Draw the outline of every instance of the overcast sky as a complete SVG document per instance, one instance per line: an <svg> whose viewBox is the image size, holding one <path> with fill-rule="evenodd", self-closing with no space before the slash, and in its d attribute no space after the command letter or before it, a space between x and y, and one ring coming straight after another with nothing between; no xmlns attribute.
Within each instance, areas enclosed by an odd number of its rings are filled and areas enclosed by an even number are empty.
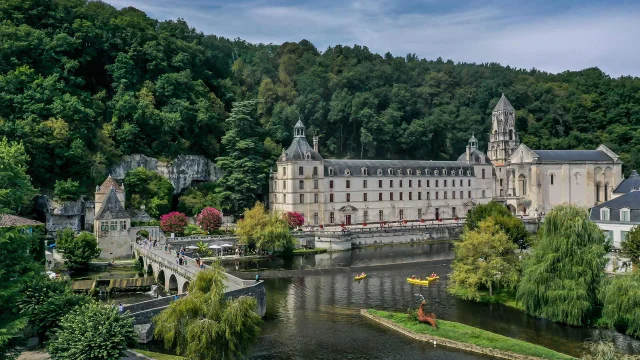
<svg viewBox="0 0 640 360"><path fill-rule="evenodd" d="M625 75L640 76L640 1L620 0L522 0L500 1L442 0L276 0L105 0L118 8L133 6L160 20L183 18L200 32L232 38L241 38L250 42L275 43L305 39L310 41L321 51L332 45L362 45L379 54L390 52L397 57L411 53L430 59L440 57L458 62L495 62L520 68L535 68L555 73L597 66L613 77Z"/></svg>

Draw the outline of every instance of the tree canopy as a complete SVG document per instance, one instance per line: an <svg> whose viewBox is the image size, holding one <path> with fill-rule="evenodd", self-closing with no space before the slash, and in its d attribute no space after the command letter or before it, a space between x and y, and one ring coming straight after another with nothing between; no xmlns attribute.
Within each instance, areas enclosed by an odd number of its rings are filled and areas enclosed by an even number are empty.
<svg viewBox="0 0 640 360"><path fill-rule="evenodd" d="M126 203L127 208L138 210L143 206L148 214L157 220L162 215L168 213L171 209L171 203L174 190L173 186L169 180L153 171L149 171L142 167L126 172L124 181L126 192Z"/></svg>
<svg viewBox="0 0 640 360"><path fill-rule="evenodd" d="M605 321L611 328L619 327L625 329L627 334L640 338L640 272L635 271L630 274L618 275L607 281L603 287L601 294L603 307L602 314Z"/></svg>
<svg viewBox="0 0 640 360"><path fill-rule="evenodd" d="M480 204L474 207L467 215L465 222L465 229L474 230L478 228L480 223L488 218L492 218L495 224L499 226L506 234L510 240L521 248L526 248L528 245L528 234L524 225L521 220L517 218L503 205L493 201L486 204Z"/></svg>
<svg viewBox="0 0 640 360"><path fill-rule="evenodd" d="M63 252L63 257L68 267L73 269L86 267L89 262L99 256L102 250L98 246L98 242L96 238L92 233L86 232L81 232L79 235L70 237L58 237L58 249Z"/></svg>
<svg viewBox="0 0 640 360"><path fill-rule="evenodd" d="M337 45L320 50L307 40L276 45L255 44L202 34L182 20L157 21L131 6L119 9L100 1L5 0L0 7L0 38L6 40L0 52L0 135L22 143L28 159L26 165L36 187L50 189L57 180L73 179L87 192L107 175L108 169L124 155L136 152L168 160L182 154L200 154L212 159L222 156L238 163L237 154L263 150L276 157L291 141L293 124L300 118L307 126L308 134L320 136L320 149L324 157L355 158L452 160L463 152L470 134L488 134L490 127L490 113L503 91L517 111L516 127L523 142L533 149L592 149L603 143L619 154L625 165L625 173L639 166L640 79L633 77L612 78L596 68L551 74L533 69L517 69L497 64L456 63L452 60L421 59L412 54L401 56L373 54L367 47ZM244 144L253 148L238 148L235 141L222 142L225 135L234 140L239 129L226 120L234 102L258 99L252 121L265 130L260 136L251 135ZM252 186L241 188L251 190L247 206L251 206L258 188L266 189L267 166L250 166ZM479 137L481 149L486 146L487 137ZM242 201L234 212L243 212Z"/></svg>
<svg viewBox="0 0 640 360"><path fill-rule="evenodd" d="M629 257L630 261L631 261L633 270L637 270L638 266L640 263L640 226L634 226L627 234L625 239L622 239L621 246L621 251L623 255Z"/></svg>
<svg viewBox="0 0 640 360"><path fill-rule="evenodd" d="M572 325L584 325L589 321L597 304L597 292L604 275L604 268L607 262L604 235L597 225L589 220L587 212L583 209L569 205L559 205L547 214L538 235L538 239L532 247L532 254L524 261L524 272L518 288L517 298L525 307L528 314Z"/></svg>

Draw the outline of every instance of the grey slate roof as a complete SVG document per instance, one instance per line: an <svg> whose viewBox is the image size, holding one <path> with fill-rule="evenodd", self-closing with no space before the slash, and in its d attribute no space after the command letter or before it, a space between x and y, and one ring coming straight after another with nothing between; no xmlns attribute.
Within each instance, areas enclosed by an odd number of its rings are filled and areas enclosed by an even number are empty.
<svg viewBox="0 0 640 360"><path fill-rule="evenodd" d="M640 191L632 191L618 197L593 207L590 212L590 219L593 221L600 221L600 209L605 208L610 208L610 222L620 222L620 209L626 208L630 209L630 222L640 222Z"/></svg>
<svg viewBox="0 0 640 360"><path fill-rule="evenodd" d="M329 176L329 168L333 169L333 176L345 176L347 168L350 172L350 176L364 176L361 169L366 168L368 176L377 176L378 169L382 170L382 176L390 176L387 171L392 168L393 176L408 176L407 170L412 169L412 176L418 176L417 171L421 172L421 176L435 176L434 171L438 170L440 176L454 176L450 173L455 170L455 176L459 176L458 174L459 170L463 169L463 176L474 176L474 167L465 161L433 161L411 160L356 160L334 159L326 159L324 162L324 172L325 176ZM447 175L442 174L445 169L447 170ZM426 174L426 169L431 170Z"/></svg>
<svg viewBox="0 0 640 360"><path fill-rule="evenodd" d="M603 161L610 162L614 160L602 150L532 150L538 157L538 161L567 162L576 161L585 162L583 161L592 162L596 162Z"/></svg>
<svg viewBox="0 0 640 360"><path fill-rule="evenodd" d="M306 137L294 137L294 138L289 148L285 151L286 155L286 161L299 160L305 160L305 153L309 152L311 156L311 160L323 160L322 156L311 147L308 143ZM280 160L285 160L281 158Z"/></svg>
<svg viewBox="0 0 640 360"><path fill-rule="evenodd" d="M631 189L636 188L636 189L640 188L640 176L635 169L634 169L628 178L623 180L613 191L613 193L627 193L631 191Z"/></svg>
<svg viewBox="0 0 640 360"><path fill-rule="evenodd" d="M493 111L511 110L515 110L503 93L500 99L494 108Z"/></svg>
<svg viewBox="0 0 640 360"><path fill-rule="evenodd" d="M34 226L45 225L38 221L9 214L0 214L0 228L10 227L29 226Z"/></svg>
<svg viewBox="0 0 640 360"><path fill-rule="evenodd" d="M474 164L475 163L484 163L489 164L491 163L487 155L478 149L476 148L472 148L471 150L470 163ZM457 160L458 161L462 162L466 162L466 151L460 155Z"/></svg>
<svg viewBox="0 0 640 360"><path fill-rule="evenodd" d="M117 197L116 190L112 188L103 203L98 213L95 217L96 220L126 219L130 218L130 216L124 208L122 204Z"/></svg>

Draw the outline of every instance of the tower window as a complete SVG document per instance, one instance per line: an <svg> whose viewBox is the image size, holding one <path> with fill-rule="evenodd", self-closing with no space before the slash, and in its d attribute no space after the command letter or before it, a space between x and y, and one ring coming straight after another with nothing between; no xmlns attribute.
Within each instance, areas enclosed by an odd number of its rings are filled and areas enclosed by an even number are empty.
<svg viewBox="0 0 640 360"><path fill-rule="evenodd" d="M313 168L313 176L318 176L318 168L319 167L315 166Z"/></svg>
<svg viewBox="0 0 640 360"><path fill-rule="evenodd" d="M329 188L332 189L334 188L334 181L332 180L330 180L329 184Z"/></svg>
<svg viewBox="0 0 640 360"><path fill-rule="evenodd" d="M346 180L346 188L350 188L350 180Z"/></svg>
<svg viewBox="0 0 640 360"><path fill-rule="evenodd" d="M299 188L300 190L304 189L304 180L299 180Z"/></svg>
<svg viewBox="0 0 640 360"><path fill-rule="evenodd" d="M329 168L328 170L329 176L333 176L333 168Z"/></svg>
<svg viewBox="0 0 640 360"><path fill-rule="evenodd" d="M301 165L299 168L299 175L302 175L300 176L304 175L304 169Z"/></svg>

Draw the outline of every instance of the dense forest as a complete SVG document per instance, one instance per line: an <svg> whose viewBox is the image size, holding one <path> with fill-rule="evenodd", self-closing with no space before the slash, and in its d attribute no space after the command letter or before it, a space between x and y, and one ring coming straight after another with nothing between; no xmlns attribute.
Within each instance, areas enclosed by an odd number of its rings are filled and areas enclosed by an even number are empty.
<svg viewBox="0 0 640 360"><path fill-rule="evenodd" d="M135 8L117 9L103 2L80 0L4 0L0 2L0 135L12 141L21 141L30 159L27 165L35 187L51 190L55 181L72 177L87 191L105 178L107 169L123 155L137 152L168 160L180 154L202 154L213 160L229 152L222 140L229 126L227 120L234 102L258 99L255 118L264 130L259 136L268 154L277 155L292 139L292 126L300 117L307 126L307 134L320 136L321 151L325 157L405 159L454 159L462 152L470 135L474 132L485 149L490 125L490 112L503 91L517 110L517 127L523 142L533 149L592 149L603 143L619 154L625 163L625 173L640 166L640 78L628 77L613 79L596 68L558 74L512 68L496 64L473 64L421 59L412 54L402 57L374 54L363 46L335 46L320 51L307 40L279 45L254 44L202 34L183 21L156 21Z"/></svg>

